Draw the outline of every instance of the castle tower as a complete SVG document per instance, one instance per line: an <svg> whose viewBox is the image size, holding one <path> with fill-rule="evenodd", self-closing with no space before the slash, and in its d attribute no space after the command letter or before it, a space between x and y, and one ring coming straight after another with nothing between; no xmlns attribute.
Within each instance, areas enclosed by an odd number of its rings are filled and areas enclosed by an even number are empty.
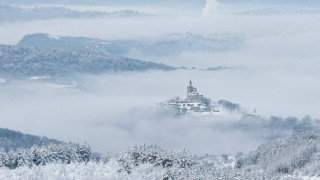
<svg viewBox="0 0 320 180"><path fill-rule="evenodd" d="M191 95L190 97L191 94L194 90L194 88L193 88L191 80L189 82L189 86L187 88L187 99L190 100L191 100Z"/></svg>
<svg viewBox="0 0 320 180"><path fill-rule="evenodd" d="M203 99L203 95L201 95L197 92L197 88L194 88L192 85L191 79L189 82L189 86L187 88L187 100L194 101L201 101Z"/></svg>

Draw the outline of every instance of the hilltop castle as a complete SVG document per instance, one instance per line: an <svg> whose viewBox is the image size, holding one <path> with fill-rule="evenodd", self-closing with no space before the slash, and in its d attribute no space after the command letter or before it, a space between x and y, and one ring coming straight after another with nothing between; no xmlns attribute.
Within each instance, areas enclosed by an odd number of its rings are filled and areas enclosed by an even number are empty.
<svg viewBox="0 0 320 180"><path fill-rule="evenodd" d="M191 80L190 79L189 86L187 88L187 100L194 101L202 101L203 99L203 95L201 95L197 92L197 88L193 87L192 84Z"/></svg>
<svg viewBox="0 0 320 180"><path fill-rule="evenodd" d="M166 111L168 110L169 113L173 115L183 115L187 113L196 113L204 115L211 115L215 113L219 112L219 110L215 108L215 106L211 103L210 99L205 98L205 97L197 92L197 88L193 87L192 84L191 80L189 81L189 85L187 88L187 99L181 99L178 97L176 97L167 101L167 103L161 103L162 109Z"/></svg>

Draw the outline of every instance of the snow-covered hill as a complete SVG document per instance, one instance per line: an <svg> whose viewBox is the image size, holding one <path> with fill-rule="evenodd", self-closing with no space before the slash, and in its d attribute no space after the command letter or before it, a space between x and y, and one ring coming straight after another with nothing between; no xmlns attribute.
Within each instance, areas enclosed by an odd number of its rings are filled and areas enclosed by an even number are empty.
<svg viewBox="0 0 320 180"><path fill-rule="evenodd" d="M79 73L86 73L95 74L119 71L131 71L156 70L174 70L175 68L161 64L147 62L129 58L112 56L103 50L99 49L93 49L89 48L69 50L41 49L28 47L0 45L0 77L4 78L8 77L12 78L29 78L35 76L61 76Z"/></svg>
<svg viewBox="0 0 320 180"><path fill-rule="evenodd" d="M105 40L82 37L73 37L53 36L46 34L33 34L27 35L20 41L18 45L44 48L67 49L81 48L90 47L102 49L113 55L130 56L131 53L136 54L142 54L145 56L166 56L175 55L187 51L193 52L197 51L204 52L216 52L227 51L236 48L242 43L243 39L242 35L232 34L217 34L209 36L210 35L201 35L189 33L183 33L181 34L169 34L161 40L155 39L125 40Z"/></svg>
<svg viewBox="0 0 320 180"><path fill-rule="evenodd" d="M54 139L50 139L46 137L43 137L26 134L19 132L7 129L0 128L0 148L1 148L6 151L13 150L15 150L19 148L30 148L35 145L44 145L52 143L59 144L63 143L62 142Z"/></svg>
<svg viewBox="0 0 320 180"><path fill-rule="evenodd" d="M311 131L280 138L262 145L256 150L239 159L236 164L236 168L237 167L244 170L260 170L272 174L276 173L285 174L293 174L299 176L313 176L320 177L320 135L319 131Z"/></svg>

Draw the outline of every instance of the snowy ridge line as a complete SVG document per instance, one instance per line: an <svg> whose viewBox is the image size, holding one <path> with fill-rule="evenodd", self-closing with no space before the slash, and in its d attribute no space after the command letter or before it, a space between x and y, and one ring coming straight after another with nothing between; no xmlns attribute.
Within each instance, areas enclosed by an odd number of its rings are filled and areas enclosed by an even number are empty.
<svg viewBox="0 0 320 180"><path fill-rule="evenodd" d="M44 136L38 136L27 134L22 133L20 132L2 128L0 128L0 148L7 152L10 150L15 150L21 148L30 148L35 145L42 146L42 145L46 145L51 143L58 144L64 143L55 139L51 139Z"/></svg>
<svg viewBox="0 0 320 180"><path fill-rule="evenodd" d="M24 8L6 5L0 5L0 23L12 22L17 21L26 21L39 20L59 18L85 18L104 17L108 17L112 18L119 17L128 17L147 16L147 13L139 12L135 10L122 10L110 12L96 11L77 11L73 10L63 7L42 7L28 8Z"/></svg>
<svg viewBox="0 0 320 180"><path fill-rule="evenodd" d="M26 35L19 41L18 45L31 47L35 47L53 49L95 48L104 50L112 55L129 56L133 56L132 52L138 52L145 55L141 57L166 57L183 53L186 51L195 52L222 52L231 50L236 48L241 44L242 44L245 38L243 34L214 34L210 35L202 34L194 34L188 32L182 33L167 34L163 39L153 38L145 38L133 40L132 39L108 40L85 37L59 36L53 36L49 34L39 33ZM210 68L207 70L219 70L228 69L227 67Z"/></svg>
<svg viewBox="0 0 320 180"><path fill-rule="evenodd" d="M95 49L79 49L67 50L45 49L34 48L30 47L14 46L0 45L0 76L4 78L8 77L13 78L46 77L47 76L51 77L63 76L81 73L96 74L111 72L134 71L157 70L175 70L176 68L162 64L143 61L135 59L117 56L112 56L108 54L103 50Z"/></svg>

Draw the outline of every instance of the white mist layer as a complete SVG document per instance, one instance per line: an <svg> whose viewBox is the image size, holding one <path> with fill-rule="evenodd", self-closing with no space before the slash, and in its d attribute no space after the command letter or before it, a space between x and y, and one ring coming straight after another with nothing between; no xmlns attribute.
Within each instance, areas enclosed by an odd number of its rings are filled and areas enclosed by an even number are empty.
<svg viewBox="0 0 320 180"><path fill-rule="evenodd" d="M46 136L63 140L90 144L94 150L101 152L115 154L137 144L156 144L167 149L189 149L192 153L203 154L236 153L240 151L247 152L254 149L264 141L257 137L255 133L239 128L234 128L232 122L237 122L239 118L226 117L191 117L173 118L157 113L156 104L174 96L185 98L187 83L191 79L200 93L214 101L226 99L239 104L250 112L257 108L257 114L266 117L273 115L285 117L290 116L302 117L306 115L310 115L315 118L320 116L318 109L318 99L312 95L320 91L319 87L310 88L318 79L312 75L292 75L288 79L287 74L276 72L270 74L255 72L249 72L245 70L226 70L215 72L193 71L182 71L162 72L154 71L139 73L110 74L98 76L84 76L75 78L78 84L76 88L55 88L45 82L30 81L26 82L12 82L0 86L0 100L1 118L0 127L17 130L27 133Z"/></svg>
<svg viewBox="0 0 320 180"><path fill-rule="evenodd" d="M319 13L300 13L299 5L296 13L258 15L241 15L237 13L248 10L236 6L226 10L226 14L215 13L222 7L213 0L208 0L204 9L157 11L156 16L137 18L129 18L59 19L0 24L0 43L16 44L24 35L32 33L46 33L59 36L81 36L105 39L142 39L146 37L160 39L169 33L217 34L222 33L239 34L244 37L244 42L237 48L221 52L199 52L187 51L174 56L162 57L138 57L144 60L160 62L176 66L198 67L202 68L223 66L232 67L236 69L210 72L202 71L178 71L164 72L152 71L140 73L124 73L77 77L74 84L69 85L65 84L28 81L11 82L0 79L0 127L7 128L37 135L42 135L67 141L87 142L96 150L102 153L117 153L136 144L156 144L168 149L188 149L195 153L233 153L255 149L263 141L254 138L256 135L240 131L220 129L217 122L231 121L236 119L225 119L169 118L155 114L154 105L174 96L185 97L187 84L191 79L201 94L215 101L225 99L239 104L251 113L255 107L258 114L265 117L273 115L282 117L310 115L315 118L320 118L319 104L320 80L319 66L320 50L320 34ZM260 11L261 7L253 7L248 8Z"/></svg>

